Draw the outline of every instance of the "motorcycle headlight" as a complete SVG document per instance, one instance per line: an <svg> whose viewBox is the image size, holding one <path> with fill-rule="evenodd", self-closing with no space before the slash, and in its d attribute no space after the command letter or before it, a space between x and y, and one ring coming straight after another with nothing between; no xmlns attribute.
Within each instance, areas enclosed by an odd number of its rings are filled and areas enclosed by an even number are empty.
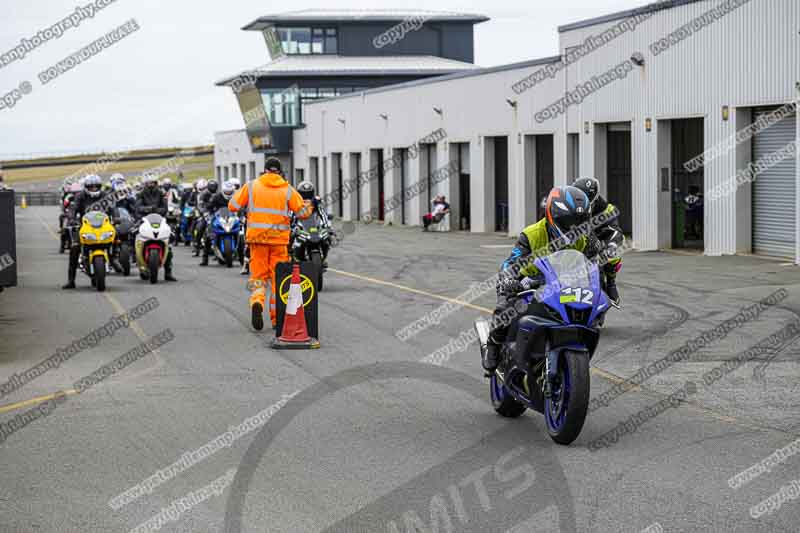
<svg viewBox="0 0 800 533"><path fill-rule="evenodd" d="M100 240L102 240L102 241L111 239L114 235L114 232L110 231L109 232L105 232L100 235Z"/></svg>
<svg viewBox="0 0 800 533"><path fill-rule="evenodd" d="M81 238L88 241L96 241L97 239L94 233L83 233L82 235L81 233Z"/></svg>

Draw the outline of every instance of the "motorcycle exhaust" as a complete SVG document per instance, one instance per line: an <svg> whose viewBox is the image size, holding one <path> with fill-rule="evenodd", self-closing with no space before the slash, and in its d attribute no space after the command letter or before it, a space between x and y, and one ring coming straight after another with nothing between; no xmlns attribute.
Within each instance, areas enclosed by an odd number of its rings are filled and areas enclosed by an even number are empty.
<svg viewBox="0 0 800 533"><path fill-rule="evenodd" d="M485 347L487 345L490 333L491 333L491 326L488 320L483 319L479 319L474 322L474 327L478 337L481 347Z"/></svg>

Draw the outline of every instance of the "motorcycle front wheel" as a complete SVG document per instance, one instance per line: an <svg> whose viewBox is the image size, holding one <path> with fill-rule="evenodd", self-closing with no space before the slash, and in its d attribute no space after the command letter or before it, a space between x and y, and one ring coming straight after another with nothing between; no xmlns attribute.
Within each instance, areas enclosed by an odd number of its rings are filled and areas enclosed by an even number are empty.
<svg viewBox="0 0 800 533"><path fill-rule="evenodd" d="M104 292L106 288L106 259L100 255L94 258L92 262L93 272L93 278L94 284L98 292Z"/></svg>
<svg viewBox="0 0 800 533"><path fill-rule="evenodd" d="M123 275L126 277L130 276L131 272L131 254L130 245L126 243L122 243L120 247L119 256L120 263L123 271Z"/></svg>
<svg viewBox="0 0 800 533"><path fill-rule="evenodd" d="M317 291L321 292L323 289L323 278L322 259L321 255L319 251L313 251L311 255L312 262L318 274L317 287Z"/></svg>
<svg viewBox="0 0 800 533"><path fill-rule="evenodd" d="M559 363L559 385L553 392L552 398L545 399L544 414L548 432L552 440L559 444L566 445L571 444L579 435L584 424L588 410L590 391L589 357L585 353L566 350L562 353Z"/></svg>
<svg viewBox="0 0 800 533"><path fill-rule="evenodd" d="M232 246L230 241L226 241L224 255L224 263L227 268L231 268L233 265L233 251Z"/></svg>
<svg viewBox="0 0 800 533"><path fill-rule="evenodd" d="M159 255L155 250L151 250L148 256L148 263L149 279L151 284L156 284L158 281L158 276L160 268L160 259Z"/></svg>

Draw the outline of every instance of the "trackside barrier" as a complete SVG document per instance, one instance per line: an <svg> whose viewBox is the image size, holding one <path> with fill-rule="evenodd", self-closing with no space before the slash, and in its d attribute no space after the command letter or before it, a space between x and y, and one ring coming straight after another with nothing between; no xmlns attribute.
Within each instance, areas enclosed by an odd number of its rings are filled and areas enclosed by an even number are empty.
<svg viewBox="0 0 800 533"><path fill-rule="evenodd" d="M312 349L319 348L318 289L315 284L319 274L317 269L312 262L293 263L287 262L278 264L276 268L276 281L277 289L276 293L277 329L276 339L271 346L277 349ZM302 314L310 341L303 343L282 342L278 339L284 332L284 325L287 321L287 309L289 303L295 265L299 266L298 278L302 300ZM292 320L297 317L288 317ZM289 325L294 326L294 322Z"/></svg>
<svg viewBox="0 0 800 533"><path fill-rule="evenodd" d="M6 287L15 287L17 284L17 258L15 225L15 212L14 191L10 190L0 190L0 291Z"/></svg>

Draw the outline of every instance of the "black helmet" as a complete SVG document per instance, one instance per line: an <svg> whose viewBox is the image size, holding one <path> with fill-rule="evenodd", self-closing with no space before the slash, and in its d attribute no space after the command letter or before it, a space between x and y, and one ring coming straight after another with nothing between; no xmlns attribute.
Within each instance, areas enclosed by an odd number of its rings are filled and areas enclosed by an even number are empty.
<svg viewBox="0 0 800 533"><path fill-rule="evenodd" d="M282 166L280 160L276 158L267 158L265 165L265 169L267 172L274 171L272 172L282 173Z"/></svg>
<svg viewBox="0 0 800 533"><path fill-rule="evenodd" d="M315 190L314 186L310 181L304 181L297 185L297 190L300 194L304 200L313 200L315 196Z"/></svg>
<svg viewBox="0 0 800 533"><path fill-rule="evenodd" d="M545 209L547 229L551 239L563 239L566 244L574 244L581 235L571 231L582 224L588 222L590 214L589 199L583 191L573 186L562 186L553 188L548 196Z"/></svg>
<svg viewBox="0 0 800 533"><path fill-rule="evenodd" d="M578 188L586 194L589 200L590 208L593 207L599 193L599 182L597 179L590 177L578 178L571 186Z"/></svg>
<svg viewBox="0 0 800 533"><path fill-rule="evenodd" d="M219 183L215 180L210 180L207 187L208 191L212 194L218 193L217 192L219 188Z"/></svg>

